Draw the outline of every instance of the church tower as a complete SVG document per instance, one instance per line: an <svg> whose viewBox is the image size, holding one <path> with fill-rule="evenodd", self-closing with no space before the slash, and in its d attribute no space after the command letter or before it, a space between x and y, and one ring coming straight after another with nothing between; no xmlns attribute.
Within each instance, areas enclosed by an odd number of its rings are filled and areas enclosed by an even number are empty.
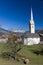
<svg viewBox="0 0 43 65"><path fill-rule="evenodd" d="M33 14L32 9L31 7L31 17L29 27L30 33L35 33L35 26L33 18Z"/></svg>

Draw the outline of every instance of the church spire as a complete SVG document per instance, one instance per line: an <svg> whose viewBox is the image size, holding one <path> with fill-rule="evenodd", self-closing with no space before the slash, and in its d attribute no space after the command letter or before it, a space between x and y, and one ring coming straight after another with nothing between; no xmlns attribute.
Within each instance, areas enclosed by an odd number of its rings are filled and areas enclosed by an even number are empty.
<svg viewBox="0 0 43 65"><path fill-rule="evenodd" d="M33 14L32 9L31 7L31 16L29 28L30 28L30 33L35 33L35 26L33 18Z"/></svg>
<svg viewBox="0 0 43 65"><path fill-rule="evenodd" d="M33 16L32 7L31 10L31 20L33 20Z"/></svg>

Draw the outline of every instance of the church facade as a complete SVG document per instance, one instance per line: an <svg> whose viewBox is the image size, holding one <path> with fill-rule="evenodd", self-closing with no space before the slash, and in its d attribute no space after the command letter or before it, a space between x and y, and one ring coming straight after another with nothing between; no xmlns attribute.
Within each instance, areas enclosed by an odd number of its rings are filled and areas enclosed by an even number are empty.
<svg viewBox="0 0 43 65"><path fill-rule="evenodd" d="M35 23L33 18L33 14L32 9L31 7L31 18L29 24L29 31L25 32L23 35L23 41L24 45L28 45L39 44L40 42L40 36L36 33L35 32Z"/></svg>

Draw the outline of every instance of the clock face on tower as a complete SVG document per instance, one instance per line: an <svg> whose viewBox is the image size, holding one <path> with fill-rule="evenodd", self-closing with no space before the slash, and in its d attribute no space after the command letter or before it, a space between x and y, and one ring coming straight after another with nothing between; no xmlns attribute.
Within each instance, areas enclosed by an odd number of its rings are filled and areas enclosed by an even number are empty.
<svg viewBox="0 0 43 65"><path fill-rule="evenodd" d="M34 28L34 24L31 24L31 27Z"/></svg>
<svg viewBox="0 0 43 65"><path fill-rule="evenodd" d="M34 26L31 27L34 28Z"/></svg>

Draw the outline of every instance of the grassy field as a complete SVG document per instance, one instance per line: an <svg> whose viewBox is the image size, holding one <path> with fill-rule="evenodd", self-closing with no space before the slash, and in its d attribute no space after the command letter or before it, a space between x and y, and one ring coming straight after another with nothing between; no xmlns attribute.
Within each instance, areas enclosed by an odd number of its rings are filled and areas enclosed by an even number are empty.
<svg viewBox="0 0 43 65"><path fill-rule="evenodd" d="M40 55L38 55L33 52L36 51L41 51L39 50L43 49L43 45L33 45L31 46L23 46L22 48L18 53L20 57L28 58L30 61L28 65L43 65L43 55L38 54ZM18 62L12 59L8 60L1 57L0 58L0 65L25 65L22 61ZM3 52L7 51L7 49L6 45L2 44L0 44L0 54Z"/></svg>

